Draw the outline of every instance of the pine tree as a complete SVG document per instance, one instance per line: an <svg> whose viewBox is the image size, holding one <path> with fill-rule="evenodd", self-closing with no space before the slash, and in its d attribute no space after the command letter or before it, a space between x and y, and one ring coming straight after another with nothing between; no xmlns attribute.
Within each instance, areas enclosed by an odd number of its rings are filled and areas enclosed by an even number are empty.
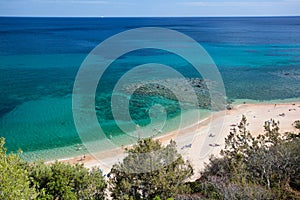
<svg viewBox="0 0 300 200"><path fill-rule="evenodd" d="M121 163L114 165L111 170L110 176L112 188L111 189L113 199L152 199L160 197L162 199L166 199L186 190L188 188L184 185L184 181L192 175L193 171L191 165L183 160L182 156L177 151L175 141L171 141L165 148L158 141L154 141L151 139L145 139L139 141L133 148L125 150L128 154Z"/></svg>

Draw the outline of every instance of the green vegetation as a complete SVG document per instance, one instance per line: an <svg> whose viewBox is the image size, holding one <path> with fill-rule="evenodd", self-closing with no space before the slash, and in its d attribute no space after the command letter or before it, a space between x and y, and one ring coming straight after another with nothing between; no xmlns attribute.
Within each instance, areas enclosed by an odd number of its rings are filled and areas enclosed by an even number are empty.
<svg viewBox="0 0 300 200"><path fill-rule="evenodd" d="M0 138L0 199L14 200L17 199L34 199L37 195L36 191L30 187L29 174L25 167L26 163L19 159L19 154L11 154L7 155L4 146L5 142L3 138Z"/></svg>
<svg viewBox="0 0 300 200"><path fill-rule="evenodd" d="M58 200L87 199L92 199L96 200L100 199L104 199L104 193L106 186L106 184L102 175L98 169L87 170L83 165L73 165L57 162L47 165L42 162L31 164L25 162L20 159L19 154L11 154L7 155L4 146L4 139L0 137L0 199L10 200L29 199L34 199L49 200L54 199Z"/></svg>
<svg viewBox="0 0 300 200"><path fill-rule="evenodd" d="M189 183L193 193L197 193L202 195L209 199L300 199L300 149L299 145L300 139L300 135L292 133L279 134L279 122L274 121L265 124L265 134L257 136L255 139L247 129L247 120L244 116L237 129L231 132L225 140L225 149L221 151L222 157L218 158L212 156L209 163L201 174L201 178L193 183Z"/></svg>
<svg viewBox="0 0 300 200"><path fill-rule="evenodd" d="M191 165L183 160L182 156L177 151L175 141L171 141L170 144L164 147L157 141L150 139L144 139L146 140L141 140L131 149L127 149L126 151L128 155L124 159L122 163L117 164L112 167L110 183L111 183L111 190L113 199L166 199L180 193L185 193L189 191L187 187L183 182L192 175L193 171Z"/></svg>
<svg viewBox="0 0 300 200"><path fill-rule="evenodd" d="M73 165L56 162L50 165L46 165L41 162L36 163L29 167L30 171L29 175L31 182L31 186L37 190L39 199L66 199L70 200L75 199L92 199L96 200L100 199L104 199L104 190L106 186L105 182L99 169L93 169L90 171L82 165L77 164Z"/></svg>
<svg viewBox="0 0 300 200"><path fill-rule="evenodd" d="M296 129L300 129L300 120L298 120L293 123L295 124L293 124Z"/></svg>
<svg viewBox="0 0 300 200"><path fill-rule="evenodd" d="M177 152L175 142L171 141L167 146L163 146L157 141L150 139L141 140L134 146L126 150L127 156L120 162L112 167L108 181L107 182L98 168L88 170L82 165L73 165L56 162L52 164L46 164L42 162L28 163L21 160L19 154L7 154L4 144L4 139L0 137L0 199L14 200L19 199L67 200L71 199L105 199L109 194L112 199L138 199L162 200L199 199L300 199L300 133L290 133L280 134L279 129L279 122L268 122L264 125L265 133L253 138L248 128L247 120L244 116L238 126L225 138L225 147L221 152L221 156L217 157L211 156L210 160L201 174L201 178L193 182L186 182L193 173L190 163L183 160L182 156ZM293 125L297 128L300 121L296 121Z"/></svg>

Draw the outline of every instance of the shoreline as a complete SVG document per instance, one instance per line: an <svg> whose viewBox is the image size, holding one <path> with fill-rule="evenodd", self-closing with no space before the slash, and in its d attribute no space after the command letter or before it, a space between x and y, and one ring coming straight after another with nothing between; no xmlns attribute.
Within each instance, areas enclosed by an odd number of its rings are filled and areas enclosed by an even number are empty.
<svg viewBox="0 0 300 200"><path fill-rule="evenodd" d="M207 117L193 124L177 130L171 131L163 135L154 137L155 140L159 140L164 146L172 139L176 141L179 153L181 153L184 159L190 161L195 171L195 175L191 178L194 179L198 178L199 172L205 165L208 161L209 155L213 155L218 156L221 149L224 148L224 138L228 135L233 124L239 123L243 115L245 115L249 123L248 129L254 137L259 134L263 134L264 129L263 128L264 122L270 119L273 119L280 122L279 128L281 133L297 130L292 125L292 123L300 118L300 102L298 99L297 101L280 103L276 102L263 102L255 103L235 104L232 110L219 111L211 114ZM65 162L73 164L80 163L84 164L87 168L100 167L105 174L109 172L112 165L122 160L125 156L124 147L119 147L117 148L103 151L92 154L86 154L78 156L58 159L59 162ZM220 133L212 133L215 127L216 126L222 126L217 128L217 129L221 130ZM189 144L191 144L191 148L182 148ZM217 135L213 138L209 136L210 133ZM220 146L209 146L217 143ZM47 163L51 163L55 161L53 160L45 162Z"/></svg>
<svg viewBox="0 0 300 200"><path fill-rule="evenodd" d="M52 123L47 123L48 128L33 126L29 127L24 134L32 135L32 132L36 134L35 141L30 141L29 146L41 142L37 139L40 137L40 130L46 131L42 133L47 135L46 140L50 140L54 141L51 135L53 134L56 139L60 139L60 135L64 135L68 132L75 132L75 127L72 125L73 123L71 112L67 110L69 105L63 105L66 103L65 98L61 101L60 99L52 98L51 100L55 105L55 107L48 108L48 103L39 100L31 102L30 101L30 106L25 106L27 103L2 119L2 123L6 124L6 123L10 124L15 121L16 117L21 116L24 112L28 112L28 109L32 109L32 106L38 105L38 107L41 107L42 111L38 108L34 110L39 110L38 115L37 122L44 119L44 115L40 116L40 113L50 113L50 117L47 116ZM21 157L28 162L33 162L39 160L48 161L74 157L89 153L78 137L79 140L71 144L60 145L49 148L45 148L27 151L25 150ZM188 112L182 116L189 116L184 119L178 116L169 120L166 127L162 129L164 133L160 133L154 136L161 136L171 132L180 128L183 128L202 120L211 115L213 112L206 109L201 109L197 112L200 114L200 118L195 115L196 111ZM135 142L135 139L124 135L113 136L112 140L104 140L100 148L96 148L96 152L103 152L117 147L126 146ZM254 104L263 104L285 102L283 103L292 102L300 102L300 98L290 98L286 99L280 99L268 101L263 101L247 99L234 99L233 105L243 104L243 102ZM8 125L4 131L11 136L14 132L18 132L19 130L10 129L13 127ZM63 112L65 117L61 118L60 115L54 114L58 112ZM60 121L66 121L66 123L60 123L56 121L58 116ZM23 116L19 120L30 118L30 116ZM107 146L107 142L116 144ZM27 138L29 137L24 137L25 142L28 143ZM178 121L185 122L180 125ZM10 151L16 153L17 149ZM74 133L74 137L79 136ZM60 107L59 111L55 108ZM18 147L18 149L23 149L22 147Z"/></svg>

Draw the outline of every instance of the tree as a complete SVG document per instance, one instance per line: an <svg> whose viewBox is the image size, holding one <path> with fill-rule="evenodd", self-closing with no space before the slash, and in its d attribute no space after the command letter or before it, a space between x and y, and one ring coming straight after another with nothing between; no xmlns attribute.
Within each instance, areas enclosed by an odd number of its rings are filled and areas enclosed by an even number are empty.
<svg viewBox="0 0 300 200"><path fill-rule="evenodd" d="M275 120L270 121L272 122L265 123L264 128L265 128L265 132L264 137L265 136L264 140L264 144L266 145L270 145L274 146L279 144L282 140L283 139L279 131L279 122L275 122ZM264 136L263 135L258 136L260 137Z"/></svg>
<svg viewBox="0 0 300 200"><path fill-rule="evenodd" d="M5 143L4 138L0 138L0 199L10 200L21 199L57 199L55 200L64 199L90 199L97 200L104 199L104 193L106 186L102 173L96 168L90 170L81 165L73 165L56 162L50 165L40 162L30 164L21 160L19 154L11 154L7 155L6 148L3 147Z"/></svg>
<svg viewBox="0 0 300 200"><path fill-rule="evenodd" d="M201 178L197 182L196 187L200 193L209 198L214 198L229 199L300 199L300 194L299 190L300 186L300 148L299 144L300 140L299 135L291 133L281 134L279 131L279 122L271 121L265 123L265 133L254 138L247 129L247 121L244 115L238 126L238 130L234 129L225 140L225 149L221 151L223 157L219 158L211 157L209 163L201 174Z"/></svg>
<svg viewBox="0 0 300 200"><path fill-rule="evenodd" d="M104 192L106 185L102 175L99 169L95 168L90 171L82 165L77 164L73 165L57 162L51 165L47 165L42 162L38 162L30 167L30 171L31 185L35 186L37 191L39 191L39 199L95 199L104 199Z"/></svg>
<svg viewBox="0 0 300 200"><path fill-rule="evenodd" d="M256 148L256 143L255 139L247 129L248 123L246 118L243 114L242 119L236 128L225 138L225 149L221 151L221 155L225 157L226 162L229 166L226 168L229 170L228 173L230 176L231 181L237 181L241 183L245 183L248 175L246 163L250 153L252 149Z"/></svg>
<svg viewBox="0 0 300 200"><path fill-rule="evenodd" d="M25 166L27 164L20 160L19 154L11 154L7 155L6 148L4 148L5 141L4 138L0 138L0 199L12 200L19 199L35 199L37 195L34 189L30 187L29 183L28 172Z"/></svg>
<svg viewBox="0 0 300 200"><path fill-rule="evenodd" d="M143 139L131 148L126 150L127 155L122 162L113 166L110 173L110 178L112 197L114 199L152 199L160 197L162 199L166 199L182 192L187 192L188 188L183 182L192 175L193 171L191 165L183 160L182 156L177 151L176 144L173 140L168 145L164 147L157 141L150 139Z"/></svg>
<svg viewBox="0 0 300 200"><path fill-rule="evenodd" d="M243 114L241 122L237 125L238 129L234 128L232 132L225 138L225 149L221 151L221 154L228 157L238 159L238 158L247 157L248 152L250 151L253 146L255 139L247 129L248 124L246 118Z"/></svg>

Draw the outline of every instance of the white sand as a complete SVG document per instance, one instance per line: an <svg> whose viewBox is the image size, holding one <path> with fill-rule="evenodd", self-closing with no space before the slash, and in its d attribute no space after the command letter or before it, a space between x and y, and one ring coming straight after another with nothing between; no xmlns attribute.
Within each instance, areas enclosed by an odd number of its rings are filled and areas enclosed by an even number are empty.
<svg viewBox="0 0 300 200"><path fill-rule="evenodd" d="M282 103L275 105L270 103L264 104L243 104L234 106L233 110L215 113L201 122L185 128L181 130L173 131L165 135L158 138L163 144L169 143L170 139L174 139L178 145L178 149L185 159L189 160L193 166L195 174L192 178L193 180L199 177L199 171L206 165L203 163L208 162L209 155L213 154L218 156L221 149L224 148L224 138L228 135L233 124L239 123L244 114L247 118L249 124L248 128L254 136L265 133L263 126L266 120L274 119L276 121L280 121L280 130L282 133L290 131L296 132L296 129L292 125L293 122L300 119L300 102L295 102L293 103ZM96 156L86 155L85 159L81 160L82 157L78 157L59 160L63 162L76 163L84 163L85 166L90 168L97 165L103 169L104 173L108 173L112 165L123 159L125 155L123 149L119 148L103 152L99 152ZM181 148L184 146L192 143L191 147ZM278 116L284 112L285 116ZM221 146L214 146L215 143Z"/></svg>

